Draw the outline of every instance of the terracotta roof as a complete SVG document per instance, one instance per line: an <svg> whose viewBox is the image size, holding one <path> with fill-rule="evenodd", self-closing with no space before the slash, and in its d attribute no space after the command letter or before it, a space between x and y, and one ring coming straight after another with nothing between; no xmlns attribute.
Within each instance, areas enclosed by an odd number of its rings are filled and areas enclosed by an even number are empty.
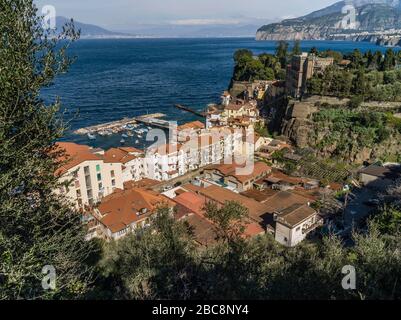
<svg viewBox="0 0 401 320"><path fill-rule="evenodd" d="M115 148L111 148L104 153L104 162L107 163L120 163L125 164L137 158L137 156L133 155L128 152L121 149Z"/></svg>
<svg viewBox="0 0 401 320"><path fill-rule="evenodd" d="M64 162L62 166L55 172L55 175L58 176L65 174L69 170L82 163L86 161L101 161L103 156L93 153L92 149L88 146L84 145L79 145L75 143L65 142L57 142L56 145L56 152L63 151L64 149L65 155L58 158L57 161Z"/></svg>
<svg viewBox="0 0 401 320"><path fill-rule="evenodd" d="M197 130L203 129L205 128L205 124L199 121L195 121L187 123L186 123L180 126L178 126L178 130L180 131L184 130L188 130L192 129Z"/></svg>
<svg viewBox="0 0 401 320"><path fill-rule="evenodd" d="M252 179L264 173L268 174L269 173L271 172L272 168L263 162L256 162L253 169L252 173L247 175L237 175L236 172L238 168L243 168L246 166L244 165L230 164L226 164L214 165L210 167L209 167L205 170L217 170L223 175L227 177L230 176L234 177L239 181L242 183Z"/></svg>
<svg viewBox="0 0 401 320"><path fill-rule="evenodd" d="M239 203L246 207L249 211L249 217L258 222L263 220L262 216L268 212L268 207L264 204L262 204L252 199L248 198L224 188L213 185L206 188L199 190L198 193L203 196L208 200L210 200L220 204L220 205L224 205L226 201L234 201Z"/></svg>
<svg viewBox="0 0 401 320"><path fill-rule="evenodd" d="M216 242L217 235L214 228L213 224L207 220L196 214L189 214L180 219L183 221L186 221L192 227L192 231L194 236L194 240L200 244L206 246L213 244Z"/></svg>
<svg viewBox="0 0 401 320"><path fill-rule="evenodd" d="M274 183L273 180L274 180L277 182L281 181L284 182L295 185L304 183L306 180L306 179L295 177L293 177L289 176L278 170L274 170L273 168L273 171L271 175L269 176L268 180Z"/></svg>
<svg viewBox="0 0 401 320"><path fill-rule="evenodd" d="M257 201L262 203L266 201L276 194L278 193L278 191L270 189L268 189L261 191L254 189L252 189L245 192L241 193L241 195L251 198Z"/></svg>
<svg viewBox="0 0 401 320"><path fill-rule="evenodd" d="M189 183L189 184L182 185L181 188L188 191L196 192L204 188L197 186L196 186L192 184Z"/></svg>
<svg viewBox="0 0 401 320"><path fill-rule="evenodd" d="M179 195L173 199L173 201L191 210L191 212L204 216L203 208L205 207L206 202L205 198L195 193L191 192L186 192Z"/></svg>
<svg viewBox="0 0 401 320"><path fill-rule="evenodd" d="M284 191L282 191L275 194L271 197L267 199L264 202L266 206L269 213L274 213L285 209L295 204L301 204L301 205L310 203L312 201L311 200L302 196L290 192Z"/></svg>
<svg viewBox="0 0 401 320"><path fill-rule="evenodd" d="M217 236L214 230L214 226L213 222L208 220L205 215L204 208L207 202L207 198L192 192L187 192L175 198L174 200L177 204L177 212L179 219L185 219L190 225L194 227L194 233L196 241L204 245L207 245L215 242ZM265 233L265 230L257 223L251 222L246 225L244 233L244 237L253 237Z"/></svg>
<svg viewBox="0 0 401 320"><path fill-rule="evenodd" d="M120 147L119 149L125 152L131 153L135 153L142 154L144 153L144 151L133 147Z"/></svg>
<svg viewBox="0 0 401 320"><path fill-rule="evenodd" d="M259 235L266 234L265 229L264 229L257 223L253 222L246 225L244 233L245 236L249 237L253 237Z"/></svg>
<svg viewBox="0 0 401 320"><path fill-rule="evenodd" d="M124 183L124 189L127 190L137 188L148 189L156 186L162 183L159 181L146 178L143 179L138 181L129 181Z"/></svg>
<svg viewBox="0 0 401 320"><path fill-rule="evenodd" d="M175 205L169 199L159 194L143 189L120 190L118 189L112 194L104 198L98 208L99 211L102 217L99 221L114 233L124 230L131 224L144 219L150 216L158 206L165 204L171 207ZM140 215L137 213L143 213L144 213Z"/></svg>

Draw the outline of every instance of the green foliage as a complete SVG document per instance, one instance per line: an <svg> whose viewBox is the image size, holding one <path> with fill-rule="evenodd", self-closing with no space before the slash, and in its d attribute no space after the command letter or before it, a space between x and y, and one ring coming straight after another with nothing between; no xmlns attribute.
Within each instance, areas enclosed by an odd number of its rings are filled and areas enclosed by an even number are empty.
<svg viewBox="0 0 401 320"><path fill-rule="evenodd" d="M294 44L293 50L292 51L292 55L298 55L302 54L301 43L299 40L296 40Z"/></svg>
<svg viewBox="0 0 401 320"><path fill-rule="evenodd" d="M271 137L271 135L267 127L264 123L257 123L254 128L255 132L256 133L260 136L263 137Z"/></svg>
<svg viewBox="0 0 401 320"><path fill-rule="evenodd" d="M102 278L98 279L96 295L110 299L189 299L194 293L192 289L192 271L194 273L196 253L190 230L186 224L176 222L171 216L168 209L162 208L152 222L152 227L126 237L117 242L113 242L106 245L103 258L99 265Z"/></svg>
<svg viewBox="0 0 401 320"><path fill-rule="evenodd" d="M280 64L274 56L266 54L263 54L257 57L254 57L252 52L248 50L244 49L240 49L235 52L234 57L235 64L234 73L233 79L237 81L243 81L266 80L272 80L276 79L276 73L280 72Z"/></svg>
<svg viewBox="0 0 401 320"><path fill-rule="evenodd" d="M395 205L386 205L380 209L378 213L373 220L377 226L378 230L383 233L395 235L399 235L401 231L401 210Z"/></svg>
<svg viewBox="0 0 401 320"><path fill-rule="evenodd" d="M244 207L240 204L232 201L227 201L224 206L220 208L214 203L207 203L205 207L206 216L209 220L213 222L216 227L218 238L228 242L239 241L245 230L246 226L246 218L248 218L248 209Z"/></svg>
<svg viewBox="0 0 401 320"><path fill-rule="evenodd" d="M53 191L59 187L58 178L53 174L60 165L55 159L62 154L54 149L54 142L62 136L65 128L59 116L60 104L58 100L49 106L40 99L40 90L50 85L58 74L66 72L72 60L65 54L70 42L78 37L72 25L68 25L60 36L44 31L32 0L2 0L0 4L0 32L2 39L0 46L0 299L44 299L48 298L71 299L83 297L90 283L90 269L86 264L93 247L85 241L79 213L73 211L65 199L56 195ZM44 291L41 282L43 278L42 268L47 265L54 265L56 273L56 290Z"/></svg>
<svg viewBox="0 0 401 320"><path fill-rule="evenodd" d="M385 142L394 134L396 134L392 124L388 120L390 116L382 112L367 112L338 108L328 108L318 112L313 115L313 120L315 123L315 135L320 137L316 142L316 147L320 150L330 147L333 156L339 156L343 158L347 158L353 150L360 150L365 147L371 148L378 144Z"/></svg>
<svg viewBox="0 0 401 320"><path fill-rule="evenodd" d="M401 101L401 70L395 68L399 62L399 54L396 54L392 49L388 49L384 57L380 51L373 54L370 50L363 55L357 48L352 54L343 57L350 60L351 64L345 69L335 65L326 69L323 74L316 74L308 83L308 92L312 94L334 96L342 98L356 96L361 97L366 101ZM323 57L332 56L337 63L343 56L339 53L327 51L318 54Z"/></svg>
<svg viewBox="0 0 401 320"><path fill-rule="evenodd" d="M276 48L276 56L278 59L281 65L281 69L285 69L287 64L288 53L289 43L285 41L279 41Z"/></svg>
<svg viewBox="0 0 401 320"><path fill-rule="evenodd" d="M239 239L232 242L219 241L214 245L207 248L198 248L194 246L185 225L164 215L156 221L156 225L144 231L140 237L133 235L105 247L105 257L100 267L103 275L102 283L107 284L107 290L115 289L113 298L134 299L255 299L259 300L280 299L397 299L401 298L401 284L399 280L401 267L400 243L380 234L373 223L365 234L354 234L355 246L346 246L336 237L327 237L318 243L305 242L294 248L286 248L277 243L270 235L259 237L246 241ZM344 290L341 285L343 277L342 270L345 265L354 265L358 277L356 290ZM239 205L232 203L223 215L219 215L218 221L227 221L222 216L234 217L244 211ZM157 222L161 218L165 222Z"/></svg>

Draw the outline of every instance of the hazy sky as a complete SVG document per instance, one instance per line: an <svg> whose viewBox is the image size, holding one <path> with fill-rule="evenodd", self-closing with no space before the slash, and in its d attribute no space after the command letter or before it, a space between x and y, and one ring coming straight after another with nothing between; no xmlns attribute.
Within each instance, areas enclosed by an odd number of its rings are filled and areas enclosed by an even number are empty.
<svg viewBox="0 0 401 320"><path fill-rule="evenodd" d="M334 3L337 0L35 0L39 8L45 5L54 5L57 11L57 15L71 17L78 21L95 24L112 29L128 29L139 24L176 24L180 25L215 24L234 24L240 22L248 23L253 21L257 24L264 20L268 21L300 16Z"/></svg>

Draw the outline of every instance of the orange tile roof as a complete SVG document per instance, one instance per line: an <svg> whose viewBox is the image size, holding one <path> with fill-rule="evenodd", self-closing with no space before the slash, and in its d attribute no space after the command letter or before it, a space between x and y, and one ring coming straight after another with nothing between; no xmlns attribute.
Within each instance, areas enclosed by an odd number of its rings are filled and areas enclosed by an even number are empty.
<svg viewBox="0 0 401 320"><path fill-rule="evenodd" d="M65 155L58 158L57 161L64 162L60 168L55 172L55 175L58 176L65 174L69 170L82 163L86 161L101 161L103 156L96 154L92 153L90 147L85 145L79 145L75 143L65 142L57 142L56 145L56 152L64 151Z"/></svg>
<svg viewBox="0 0 401 320"><path fill-rule="evenodd" d="M200 195L205 197L209 201L213 201L221 205L224 205L226 201L233 201L237 202L241 204L247 208L249 212L249 216L254 220L258 222L264 219L261 217L268 212L268 207L264 204L258 202L252 199L248 198L224 188L217 186L213 185L206 188L204 188L198 191Z"/></svg>
<svg viewBox="0 0 401 320"><path fill-rule="evenodd" d="M259 235L261 235L265 233L265 230L257 223L253 222L248 224L247 224L245 228L244 235L248 237L253 237Z"/></svg>
<svg viewBox="0 0 401 320"><path fill-rule="evenodd" d="M167 198L157 193L142 189L132 189L128 190L117 190L112 194L104 198L98 208L99 211L102 217L99 221L114 233L118 232L123 230L133 223L144 219L150 216L159 206L166 205L170 207L174 206L173 202ZM141 212L146 209L146 213L138 216L138 212Z"/></svg>
<svg viewBox="0 0 401 320"><path fill-rule="evenodd" d="M204 216L204 214L203 210L205 206L206 202L205 198L195 193L191 192L186 192L179 195L173 199L173 201L189 209L194 213Z"/></svg>
<svg viewBox="0 0 401 320"><path fill-rule="evenodd" d="M146 178L143 179L138 181L129 181L124 183L124 188L125 190L137 188L145 189L149 189L158 185L162 183L159 181Z"/></svg>
<svg viewBox="0 0 401 320"><path fill-rule="evenodd" d="M104 155L104 162L107 163L120 163L125 164L137 158L137 156L131 154L121 149L116 148L112 148L108 150L107 150Z"/></svg>
<svg viewBox="0 0 401 320"><path fill-rule="evenodd" d="M142 154L144 153L144 151L133 147L120 147L119 149L125 152L131 153L135 153Z"/></svg>
<svg viewBox="0 0 401 320"><path fill-rule="evenodd" d="M182 125L177 128L179 131L186 130L194 129L195 130L205 129L205 124L199 121L194 121L192 122L186 123Z"/></svg>
<svg viewBox="0 0 401 320"><path fill-rule="evenodd" d="M246 165L229 164L225 164L215 165L208 168L205 170L216 170L223 174L225 176L230 176L234 177L239 181L242 183L252 179L262 174L267 174L271 172L272 168L263 162L256 162L254 165L253 171L251 174L245 175L237 175L236 172L238 168L244 168L245 166Z"/></svg>
<svg viewBox="0 0 401 320"><path fill-rule="evenodd" d="M196 192L202 189L202 187L196 186L192 184L188 183L189 184L182 185L181 188L183 188L184 190L193 191L191 192Z"/></svg>

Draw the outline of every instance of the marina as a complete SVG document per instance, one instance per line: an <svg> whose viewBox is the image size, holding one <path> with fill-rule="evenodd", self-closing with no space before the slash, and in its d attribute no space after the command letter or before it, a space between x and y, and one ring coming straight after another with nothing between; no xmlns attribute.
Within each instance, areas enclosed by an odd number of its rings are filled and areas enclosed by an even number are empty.
<svg viewBox="0 0 401 320"><path fill-rule="evenodd" d="M82 135L86 135L89 140L96 140L97 135L103 137L111 136L117 134L121 134L121 143L125 143L127 138L136 136L141 139L149 130L155 127L157 128L168 129L169 127L169 122L165 120L159 119L167 116L162 113L153 113L155 114L144 115L136 117L130 118L125 118L121 120L106 123L87 127L76 130L73 134Z"/></svg>

